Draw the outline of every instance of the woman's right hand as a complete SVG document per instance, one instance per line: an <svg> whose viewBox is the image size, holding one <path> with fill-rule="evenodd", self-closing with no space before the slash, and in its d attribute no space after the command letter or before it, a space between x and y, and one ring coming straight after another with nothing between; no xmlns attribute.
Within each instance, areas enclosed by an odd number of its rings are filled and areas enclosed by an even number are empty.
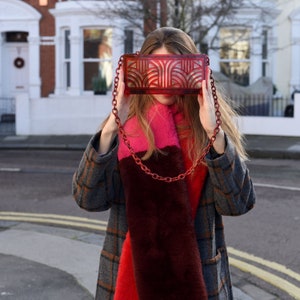
<svg viewBox="0 0 300 300"><path fill-rule="evenodd" d="M122 68L120 68L119 73L119 79L117 89L117 94L116 96L118 115L122 124L124 124L128 117L130 97L124 94L125 87L124 78L124 73ZM118 127L115 121L115 116L112 112L102 130L99 145L99 153L104 154L108 152L110 148L112 142L116 135L118 131Z"/></svg>
<svg viewBox="0 0 300 300"><path fill-rule="evenodd" d="M118 115L121 121L121 124L124 124L127 119L129 110L129 100L130 96L124 94L125 87L124 78L124 73L123 68L120 68L119 73L119 79L118 83L116 99L117 101L117 105Z"/></svg>

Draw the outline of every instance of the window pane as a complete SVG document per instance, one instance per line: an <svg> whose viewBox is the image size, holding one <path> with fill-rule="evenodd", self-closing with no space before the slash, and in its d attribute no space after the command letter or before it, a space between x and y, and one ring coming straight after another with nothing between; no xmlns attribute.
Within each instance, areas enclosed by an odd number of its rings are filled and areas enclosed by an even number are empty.
<svg viewBox="0 0 300 300"><path fill-rule="evenodd" d="M84 29L83 33L84 35L84 58L94 58L111 59L112 55L112 42L111 44L112 30L110 29L106 29L102 30L98 29Z"/></svg>
<svg viewBox="0 0 300 300"><path fill-rule="evenodd" d="M262 65L262 76L264 77L268 76L268 72L269 74L268 69L268 63L267 62L263 62Z"/></svg>
<svg viewBox="0 0 300 300"><path fill-rule="evenodd" d="M124 33L125 37L124 44L124 53L133 53L133 30L125 30Z"/></svg>
<svg viewBox="0 0 300 300"><path fill-rule="evenodd" d="M39 5L42 6L47 6L48 4L48 0L39 0Z"/></svg>
<svg viewBox="0 0 300 300"><path fill-rule="evenodd" d="M65 57L66 59L70 58L70 39L69 41L70 34L70 30L65 30L64 32L64 36L65 52Z"/></svg>
<svg viewBox="0 0 300 300"><path fill-rule="evenodd" d="M268 34L267 30L264 30L262 36L262 59L267 59L268 57Z"/></svg>
<svg viewBox="0 0 300 300"><path fill-rule="evenodd" d="M71 75L70 62L66 62L65 64L66 80L66 88L69 88L71 85Z"/></svg>
<svg viewBox="0 0 300 300"><path fill-rule="evenodd" d="M99 64L96 62L87 62L85 63L84 64L84 90L93 90L92 82L92 78L96 76L98 76L98 68Z"/></svg>
<svg viewBox="0 0 300 300"><path fill-rule="evenodd" d="M204 54L208 54L208 43L203 42L201 43L200 44L200 52Z"/></svg>
<svg viewBox="0 0 300 300"><path fill-rule="evenodd" d="M102 77L106 79L108 90L112 84L113 73L112 66L112 29L84 29L83 32L84 39L83 48L84 77L84 90L93 90L92 82L94 77Z"/></svg>
<svg viewBox="0 0 300 300"><path fill-rule="evenodd" d="M246 29L236 29L222 28L220 31L221 48L220 53L220 59L250 59L250 50L249 31Z"/></svg>
<svg viewBox="0 0 300 300"><path fill-rule="evenodd" d="M107 89L110 89L112 84L112 63L109 61L103 61L101 62L85 62L84 65L84 90L88 91L89 90L93 90L93 78L97 77L100 78L105 78L106 80Z"/></svg>
<svg viewBox="0 0 300 300"><path fill-rule="evenodd" d="M6 32L6 42L27 42L28 40L28 32Z"/></svg>
<svg viewBox="0 0 300 300"><path fill-rule="evenodd" d="M227 76L231 79L236 83L240 85L247 86L249 85L249 73L250 63L246 62L220 62L220 64L221 72Z"/></svg>

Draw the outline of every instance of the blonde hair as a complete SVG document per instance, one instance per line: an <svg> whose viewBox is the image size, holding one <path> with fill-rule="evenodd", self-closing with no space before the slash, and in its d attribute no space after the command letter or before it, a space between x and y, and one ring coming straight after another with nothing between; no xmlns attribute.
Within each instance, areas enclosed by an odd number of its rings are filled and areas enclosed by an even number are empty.
<svg viewBox="0 0 300 300"><path fill-rule="evenodd" d="M150 54L154 51L164 46L170 54L192 54L199 53L192 39L186 33L179 29L170 27L163 27L151 32L146 38L141 48L140 53L145 55ZM193 139L189 139L189 157L194 160L200 157L208 141L207 135L201 124L199 116L199 104L197 99L197 95L185 95L177 97L176 102L179 110L183 112L184 117L190 125ZM155 145L155 139L152 131L146 118L146 113L148 109L154 102L153 98L149 95L133 95L131 99L128 118L136 116L148 141L149 147L143 159L149 158L154 152L158 151ZM237 114L221 94L217 86L218 103L219 101L222 124L222 128L226 134L234 144L237 152L243 160L247 158L243 143L242 136L234 122L234 120Z"/></svg>

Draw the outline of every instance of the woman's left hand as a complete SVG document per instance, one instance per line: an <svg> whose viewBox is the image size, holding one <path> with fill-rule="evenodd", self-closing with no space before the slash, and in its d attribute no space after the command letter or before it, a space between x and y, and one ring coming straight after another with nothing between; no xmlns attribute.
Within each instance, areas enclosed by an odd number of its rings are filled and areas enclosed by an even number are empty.
<svg viewBox="0 0 300 300"><path fill-rule="evenodd" d="M210 138L213 136L216 125L216 120L214 100L213 98L212 91L210 83L210 79L211 71L209 67L206 67L205 78L202 82L202 93L198 95L198 100L200 109L199 110L199 115L200 121L203 127L207 134L208 138ZM220 130L216 137L214 144L214 148L219 154L224 153L225 143L224 136L224 132L220 126Z"/></svg>

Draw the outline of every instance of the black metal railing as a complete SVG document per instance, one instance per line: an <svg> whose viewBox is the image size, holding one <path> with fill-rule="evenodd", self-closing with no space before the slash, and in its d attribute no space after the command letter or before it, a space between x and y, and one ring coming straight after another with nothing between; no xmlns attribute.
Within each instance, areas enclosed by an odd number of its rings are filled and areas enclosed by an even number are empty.
<svg viewBox="0 0 300 300"><path fill-rule="evenodd" d="M0 135L11 135L15 134L15 100L14 98L6 97L0 97Z"/></svg>
<svg viewBox="0 0 300 300"><path fill-rule="evenodd" d="M293 104L289 98L279 97L273 97L262 95L247 95L245 96L237 96L232 98L233 104L239 115L244 116L255 116L278 117L294 117L292 112L293 108Z"/></svg>

